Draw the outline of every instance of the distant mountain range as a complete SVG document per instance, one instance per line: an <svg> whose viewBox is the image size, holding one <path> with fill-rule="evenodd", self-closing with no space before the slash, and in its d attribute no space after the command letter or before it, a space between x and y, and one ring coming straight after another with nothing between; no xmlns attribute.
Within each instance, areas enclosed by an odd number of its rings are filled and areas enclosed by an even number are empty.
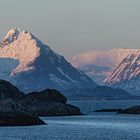
<svg viewBox="0 0 140 140"><path fill-rule="evenodd" d="M140 50L139 50L136 52L132 53L123 59L117 68L106 78L105 83L113 87L122 88L130 92L131 94L140 95Z"/></svg>
<svg viewBox="0 0 140 140"><path fill-rule="evenodd" d="M120 63L127 55L137 51L137 49L124 49L121 48L117 49L112 49L104 51L91 51L76 55L77 56L72 57L71 62L73 66L74 66L80 70L84 72L91 78L99 84L103 84L104 83L104 79L106 79L109 75Z"/></svg>
<svg viewBox="0 0 140 140"><path fill-rule="evenodd" d="M122 66L125 59L124 58L129 54L133 54L135 55L130 57L132 61L139 58L138 52L136 53L137 49L114 49L107 51L93 51L78 55L72 58L72 62L73 66L62 56L54 52L49 46L45 44L31 33L25 30L14 28L9 31L2 42L0 44L0 79L6 80L10 82L26 94L30 92L38 92L47 89L56 89L62 92L65 96L70 98L99 99L127 99L132 97L125 90L131 91L130 88L125 87L121 86L116 86L117 84L113 81L116 81L117 77L120 73L115 70L121 61L122 61ZM107 79L106 81L107 86L102 86L99 86L99 84L103 84L103 79ZM127 69L122 70L125 76L126 70ZM113 76L115 73L119 73L117 75ZM113 85L113 88L107 87ZM138 60L137 62L137 70L138 68ZM119 89L112 89L115 87ZM123 81L123 77L122 79L119 81ZM124 90L120 89L121 88L126 89ZM124 66L125 66L126 62L125 61ZM133 67L136 66L135 63ZM137 58L135 58L137 54Z"/></svg>
<svg viewBox="0 0 140 140"><path fill-rule="evenodd" d="M99 84L101 84L115 88L119 88L122 89L127 90L130 94L140 96L140 49L110 49L112 50L104 51L94 51L88 52L74 56L71 61L74 66L80 70L84 71L89 77L93 79Z"/></svg>
<svg viewBox="0 0 140 140"><path fill-rule="evenodd" d="M98 85L82 72L79 71L75 68L68 62L66 61L64 57L54 52L50 47L46 45L37 38L32 34L27 31L14 28L9 31L0 45L0 79L3 79L9 81L16 86L22 91L28 93L28 92L39 91L43 90L47 88L51 88L64 91L73 88L83 88L93 87L93 88Z"/></svg>

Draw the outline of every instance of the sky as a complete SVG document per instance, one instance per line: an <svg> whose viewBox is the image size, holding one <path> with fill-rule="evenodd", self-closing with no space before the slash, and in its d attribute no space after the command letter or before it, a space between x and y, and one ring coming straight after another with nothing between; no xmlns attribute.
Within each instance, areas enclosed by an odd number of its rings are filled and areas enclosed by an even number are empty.
<svg viewBox="0 0 140 140"><path fill-rule="evenodd" d="M94 50L104 50L112 48L140 48L140 0L0 0L0 38L1 42L9 29L16 27L27 30L32 33L39 38L45 43L49 45L54 51L68 58L80 53L87 51Z"/></svg>

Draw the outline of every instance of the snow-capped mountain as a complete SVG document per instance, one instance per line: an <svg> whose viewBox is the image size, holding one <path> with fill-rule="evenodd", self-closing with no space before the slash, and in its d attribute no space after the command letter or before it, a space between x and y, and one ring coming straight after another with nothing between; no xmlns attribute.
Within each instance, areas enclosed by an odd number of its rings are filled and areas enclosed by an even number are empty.
<svg viewBox="0 0 140 140"><path fill-rule="evenodd" d="M73 57L72 57L71 61L72 65L81 70L85 72L90 78L94 79L97 83L102 84L103 84L103 80L114 70L125 57L129 54L137 51L137 49L124 49L118 48L120 49L112 49L104 51L91 51L80 54Z"/></svg>
<svg viewBox="0 0 140 140"><path fill-rule="evenodd" d="M140 95L140 48L138 51L129 55L124 59L122 61L119 65L109 76L110 77L107 77L106 81L105 79L106 84L111 85L114 87L117 87L128 90L129 92L133 94Z"/></svg>
<svg viewBox="0 0 140 140"><path fill-rule="evenodd" d="M83 87L95 87L96 83L94 82L87 76L82 72L79 71L66 61L64 57L54 52L53 51L50 47L46 45L37 38L32 34L24 30L22 30L15 28L16 29L11 29L7 34L1 44L0 51L0 78L11 82L16 86L22 91L26 92L39 91L48 88L54 88L60 90L65 90L78 87L82 88Z"/></svg>

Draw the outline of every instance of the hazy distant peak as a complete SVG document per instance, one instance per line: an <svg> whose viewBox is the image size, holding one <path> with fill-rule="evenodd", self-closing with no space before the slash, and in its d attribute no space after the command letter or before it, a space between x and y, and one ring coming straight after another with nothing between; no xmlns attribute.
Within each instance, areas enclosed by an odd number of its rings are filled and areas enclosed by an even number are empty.
<svg viewBox="0 0 140 140"><path fill-rule="evenodd" d="M94 50L90 51L79 54L75 55L77 56L72 57L71 62L75 67L79 67L87 65L89 65L93 64L99 66L109 66L114 67L118 66L118 65L127 55L137 51L137 49L127 48L114 48L116 49L104 50L96 50L98 51Z"/></svg>
<svg viewBox="0 0 140 140"><path fill-rule="evenodd" d="M74 66L83 71L90 77L95 81L100 84L102 84L104 79L108 77L108 76L120 63L124 58L130 54L134 53L139 49L125 48L113 48L115 49L105 50L96 50L90 51L80 54L77 55L72 58L71 61L73 65Z"/></svg>
<svg viewBox="0 0 140 140"><path fill-rule="evenodd" d="M137 51L132 53L122 60L118 67L114 70L106 80L106 83L109 84L125 81L123 80L130 80L136 77L140 76L140 49Z"/></svg>

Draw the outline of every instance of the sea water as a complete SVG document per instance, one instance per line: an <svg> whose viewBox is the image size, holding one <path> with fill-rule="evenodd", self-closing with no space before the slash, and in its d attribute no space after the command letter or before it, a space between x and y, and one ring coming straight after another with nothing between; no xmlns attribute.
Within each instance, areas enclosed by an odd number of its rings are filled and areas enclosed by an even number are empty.
<svg viewBox="0 0 140 140"><path fill-rule="evenodd" d="M140 140L140 115L129 115L125 114L109 113L95 113L94 111L98 109L106 109L111 108L109 109L118 108L126 108L130 106L136 105L140 105L140 101L129 100L123 101L124 100L118 101L112 101L110 100L106 101L84 100L74 100L68 102L70 103L80 107L83 113L88 114L86 115L80 116L76 116L54 117L42 117L42 119L48 124L46 125L35 126L31 126L9 127L0 127L0 140Z"/></svg>

